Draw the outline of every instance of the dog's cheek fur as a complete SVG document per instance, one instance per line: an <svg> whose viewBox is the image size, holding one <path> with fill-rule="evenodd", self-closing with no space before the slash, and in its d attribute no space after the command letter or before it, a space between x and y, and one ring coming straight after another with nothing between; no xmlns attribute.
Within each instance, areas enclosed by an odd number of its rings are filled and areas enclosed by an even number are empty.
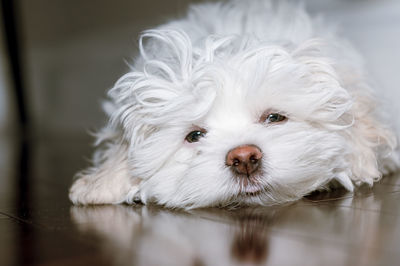
<svg viewBox="0 0 400 266"><path fill-rule="evenodd" d="M277 202L282 202L297 199L309 193L326 185L331 181L336 179L344 185L351 191L353 187L350 178L352 173L349 170L349 165L346 159L350 151L343 137L335 131L330 131L320 128L314 128L306 124L298 123L294 123L285 129L285 133L280 132L276 137L271 145L265 146L265 153L269 158L266 159L266 171L268 174L268 182L271 189L272 198Z"/></svg>
<svg viewBox="0 0 400 266"><path fill-rule="evenodd" d="M207 151L207 144L205 148L203 143L197 143L196 145L190 146L182 145L180 149L165 163L161 169L147 180L142 182L140 189L140 194L142 201L146 203L153 202L169 207L176 207L195 208L205 206L211 206L223 203L226 199L225 193L228 189L230 181L227 174L223 174L224 168L224 156L215 145L213 151Z"/></svg>

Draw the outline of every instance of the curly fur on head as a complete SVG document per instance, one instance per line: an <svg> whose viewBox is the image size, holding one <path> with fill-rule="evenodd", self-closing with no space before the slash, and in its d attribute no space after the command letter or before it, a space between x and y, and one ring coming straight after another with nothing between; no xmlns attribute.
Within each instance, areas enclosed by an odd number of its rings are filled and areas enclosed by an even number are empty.
<svg viewBox="0 0 400 266"><path fill-rule="evenodd" d="M395 136L376 111L376 101L366 81L362 63L356 52L345 42L337 37L325 26L310 18L300 6L281 1L232 1L221 4L204 4L192 6L187 17L142 33L139 44L140 52L131 72L121 77L109 93L110 100L105 107L111 121L97 136L100 147L95 154L94 166L79 174L70 191L70 199L76 204L85 204L150 202L170 207L188 208L250 204L266 205L295 200L315 190L327 187L331 181L336 180L349 190L362 183L374 184L383 174L397 169L399 165ZM226 162L228 153L238 153L237 147L246 147L250 152L259 151L261 155L256 172L244 171ZM198 135L193 141L187 141L190 131ZM271 114L283 121L268 120Z"/></svg>

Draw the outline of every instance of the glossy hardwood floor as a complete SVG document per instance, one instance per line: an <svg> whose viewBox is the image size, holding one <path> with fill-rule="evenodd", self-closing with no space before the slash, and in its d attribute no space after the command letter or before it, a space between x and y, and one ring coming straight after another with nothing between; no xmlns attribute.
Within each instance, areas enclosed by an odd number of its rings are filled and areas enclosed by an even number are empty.
<svg viewBox="0 0 400 266"><path fill-rule="evenodd" d="M68 202L67 191L73 174L86 164L84 157L90 154L89 140L85 138L59 138L22 142L14 139L0 138L0 255L2 265L200 265L400 265L400 173L386 177L372 189L363 186L354 195L340 189L330 193L317 193L290 205L265 208L244 208L232 211L217 209L204 209L187 212L170 210L149 206L116 206L74 207Z"/></svg>

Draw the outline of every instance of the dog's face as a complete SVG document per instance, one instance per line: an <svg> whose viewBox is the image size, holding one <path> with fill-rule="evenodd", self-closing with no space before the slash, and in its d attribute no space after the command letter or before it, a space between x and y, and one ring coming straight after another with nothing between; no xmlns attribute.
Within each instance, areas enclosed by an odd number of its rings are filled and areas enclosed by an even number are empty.
<svg viewBox="0 0 400 266"><path fill-rule="evenodd" d="M324 185L335 178L346 185L350 173L349 156L352 148L346 130L352 123L352 99L342 86L331 64L323 57L313 57L312 44L293 54L277 46L264 46L260 44L238 52L226 54L215 49L213 61L192 62L189 75L182 82L182 55L179 62L173 62L168 65L159 63L147 66L147 71L153 71L137 79L135 84L146 84L133 92L135 102L126 114L124 127L130 142L129 154L132 174L140 178L139 194L142 201L181 207L197 207L217 205L252 204L269 204L296 199Z"/></svg>
<svg viewBox="0 0 400 266"><path fill-rule="evenodd" d="M344 156L348 151L345 139L336 132L325 128L319 124L313 125L313 120L302 120L289 108L279 108L278 104L258 103L254 97L242 95L238 91L238 95L222 95L217 97L214 105L204 119L175 129L160 129L157 135L169 136L166 138L158 138L138 152L134 165L153 167L154 170L141 185L142 199L154 200L163 204L174 206L180 205L198 207L216 204L253 203L271 204L301 197L326 183L338 172L345 172L349 165ZM141 160L143 154L149 152L157 159L146 156L145 162ZM303 108L308 108L305 101Z"/></svg>

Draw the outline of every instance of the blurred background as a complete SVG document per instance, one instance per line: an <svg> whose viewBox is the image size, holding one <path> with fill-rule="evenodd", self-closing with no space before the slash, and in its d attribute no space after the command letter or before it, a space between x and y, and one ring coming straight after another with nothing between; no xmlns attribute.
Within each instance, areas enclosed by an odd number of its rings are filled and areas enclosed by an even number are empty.
<svg viewBox="0 0 400 266"><path fill-rule="evenodd" d="M0 255L3 265L56 265L55 261L61 261L60 265L72 265L72 258L80 258L81 265L109 265L105 258L112 257L114 251L101 253L103 243L108 248L109 240L102 242L78 233L77 228L83 230L88 222L99 223L114 236L116 229L106 227L114 221L115 212L121 213L120 225L114 224L121 234L123 247L132 247L124 239L129 225L123 224L137 214L126 206L117 206L108 213L107 206L105 213L98 210L72 208L67 195L73 175L88 164L87 160L92 152L92 139L86 132L102 127L106 119L101 109L101 102L106 96L107 91L121 75L128 71L126 62L132 61L137 51L137 38L140 32L183 15L190 3L203 1L177 0L0 0L0 248ZM365 197L365 207L355 201L356 208L327 208L306 204L311 211L322 209L322 214L305 212L302 205L298 213L289 210L287 227L280 219L276 224L283 225L284 229L276 230L273 239L279 240L297 227L298 234L274 250L282 258L287 258L288 248L293 239L301 240L301 245L309 247L305 253L295 245L290 249L304 255L307 260L318 254L325 257L332 265L341 253L346 260L348 255L357 261L370 251L364 245L371 247L373 251L382 250L380 259L397 261L400 253L396 250L400 233L398 224L400 211L397 202L400 194L387 193L400 190L400 182L391 179L381 186L379 196ZM312 15L323 14L328 22L339 24L340 34L350 40L366 59L370 76L378 93L387 103L384 107L390 110L391 122L399 121L400 105L400 0L303 0ZM379 211L385 200L391 204L382 215ZM212 225L208 236L221 231ZM256 218L256 226L250 228L264 230ZM349 241L357 252L347 251ZM199 230L200 240L208 240ZM230 239L232 230L228 228L226 235ZM202 246L207 247L216 241L209 241ZM343 263L340 265L362 265L355 263ZM314 265L329 265L317 261ZM177 228L184 224L178 219ZM337 229L342 227L341 234L337 234ZM366 213L363 208L373 209ZM175 219L178 215L173 214L171 220ZM160 243L158 234L155 243ZM264 216L261 221L269 221Z"/></svg>
<svg viewBox="0 0 400 266"><path fill-rule="evenodd" d="M104 116L101 110L100 103L105 97L106 92L121 75L128 71L125 61L131 61L137 50L137 37L140 32L171 19L183 15L189 3L202 1L174 0L151 0L147 1L121 0L108 1L104 0L13 0L2 0L3 13L14 17L1 20L0 49L0 131L7 131L19 121L14 77L10 65L10 50L4 23L10 23L11 19L15 19L16 43L11 42L13 53L18 54L17 85L22 91L25 113L23 121L29 124L29 130L37 136L81 136L88 130L100 127L104 122ZM327 20L340 24L341 34L349 39L365 57L372 77L381 93L389 99L400 99L400 92L396 88L400 82L400 0L305 0L307 8L312 14L323 13ZM392 105L396 114L400 113L400 105ZM13 37L9 25L8 38Z"/></svg>

